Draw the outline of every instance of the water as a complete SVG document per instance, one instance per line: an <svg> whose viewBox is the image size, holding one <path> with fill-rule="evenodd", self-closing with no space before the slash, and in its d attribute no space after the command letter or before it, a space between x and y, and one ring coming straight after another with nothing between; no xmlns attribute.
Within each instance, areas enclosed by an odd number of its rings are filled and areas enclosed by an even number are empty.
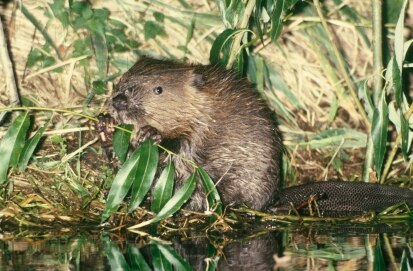
<svg viewBox="0 0 413 271"><path fill-rule="evenodd" d="M206 270L207 266L212 270L251 270L410 270L413 262L413 252L410 245L412 233L408 222L389 225L340 225L322 224L308 226L298 225L283 229L259 229L250 234L239 235L235 233L224 235L171 238L171 245L146 237L142 237L129 233L108 232L95 230L78 232L68 229L47 233L24 231L9 233L3 232L0 236L0 270L192 270Z"/></svg>

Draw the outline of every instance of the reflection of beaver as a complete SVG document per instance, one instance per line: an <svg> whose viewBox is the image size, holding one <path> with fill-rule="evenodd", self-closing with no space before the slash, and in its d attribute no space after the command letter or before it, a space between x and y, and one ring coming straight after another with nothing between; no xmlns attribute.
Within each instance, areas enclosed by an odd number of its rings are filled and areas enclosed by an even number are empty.
<svg viewBox="0 0 413 271"><path fill-rule="evenodd" d="M401 188L360 183L337 182L325 182L294 187L279 194L278 187L280 176L280 159L282 147L280 136L270 116L270 112L247 81L239 78L233 73L214 66L188 65L165 61L143 58L122 76L116 91L110 99L109 112L117 122L132 123L135 128L135 135L132 143L136 146L144 139L150 137L174 150L181 156L197 163L205 169L216 183L224 204L246 205L256 209L263 209L278 198L281 206L274 211L289 209L291 202L305 211L309 198L315 198L320 209L325 214L343 211L347 213L374 210L379 211L389 205L405 200L413 205L413 191ZM194 169L178 158L173 157L176 168L176 173L178 188ZM204 209L206 205L202 187L198 187L187 207L198 210Z"/></svg>

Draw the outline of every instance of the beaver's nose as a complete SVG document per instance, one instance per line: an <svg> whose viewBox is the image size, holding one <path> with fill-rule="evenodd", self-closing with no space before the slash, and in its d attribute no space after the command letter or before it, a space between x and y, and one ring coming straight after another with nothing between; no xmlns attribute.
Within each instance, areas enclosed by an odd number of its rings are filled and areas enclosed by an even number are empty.
<svg viewBox="0 0 413 271"><path fill-rule="evenodd" d="M120 93L116 95L112 98L112 105L115 109L120 110L126 110L128 107L128 101L127 97L122 93Z"/></svg>

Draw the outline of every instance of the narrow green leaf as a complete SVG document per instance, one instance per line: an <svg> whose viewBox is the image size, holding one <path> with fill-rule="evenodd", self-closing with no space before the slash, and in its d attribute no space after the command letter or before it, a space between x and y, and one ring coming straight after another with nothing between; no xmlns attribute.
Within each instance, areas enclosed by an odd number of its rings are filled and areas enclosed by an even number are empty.
<svg viewBox="0 0 413 271"><path fill-rule="evenodd" d="M210 62L216 64L220 64L225 67L227 61L224 60L229 56L224 55L224 48L231 48L232 42L232 38L235 34L239 32L239 30L231 29L225 29L223 32L218 35L213 44L210 51Z"/></svg>
<svg viewBox="0 0 413 271"><path fill-rule="evenodd" d="M245 60L245 49L242 49L237 55L236 60L232 67L235 72L242 76L244 76Z"/></svg>
<svg viewBox="0 0 413 271"><path fill-rule="evenodd" d="M197 170L199 174L201 181L206 192L207 200L209 205L209 209L214 212L215 212L220 215L222 214L222 203L218 192L216 188L215 184L207 173L204 169L199 167Z"/></svg>
<svg viewBox="0 0 413 271"><path fill-rule="evenodd" d="M184 182L184 184L173 196L165 205L154 218L151 219L138 224L127 229L131 230L135 229L154 223L158 222L176 213L191 196L196 187L196 183L195 172Z"/></svg>
<svg viewBox="0 0 413 271"><path fill-rule="evenodd" d="M157 168L158 162L158 151L157 147L152 140L146 140L139 149L140 153L140 157L139 161L135 175L135 180L132 187L131 198L129 204L128 211L131 212L136 209L143 200L152 185Z"/></svg>
<svg viewBox="0 0 413 271"><path fill-rule="evenodd" d="M236 0L233 0L229 1L218 1L219 6L222 16L223 21L226 27L229 28L233 28L237 26L240 20L244 15L246 3L243 1Z"/></svg>
<svg viewBox="0 0 413 271"><path fill-rule="evenodd" d="M50 121L40 128L32 138L27 141L23 149L19 158L18 167L20 172L23 172L26 168L36 148L39 143L42 136Z"/></svg>
<svg viewBox="0 0 413 271"><path fill-rule="evenodd" d="M358 147L365 147L367 143L367 138L366 134L352 129L337 128L326 130L314 135L308 137L305 141L301 134L296 136L301 136L296 139L294 144L296 144L299 146L310 147L314 149L323 148L335 148L341 145L343 148Z"/></svg>
<svg viewBox="0 0 413 271"><path fill-rule="evenodd" d="M271 15L271 22L272 24L270 34L271 39L274 43L276 41L281 33L282 27L282 13L284 9L284 0L275 0L275 3L272 10Z"/></svg>
<svg viewBox="0 0 413 271"><path fill-rule="evenodd" d="M400 114L401 132L401 149L405 160L408 161L408 157L409 139L409 124L403 113L400 110Z"/></svg>
<svg viewBox="0 0 413 271"><path fill-rule="evenodd" d="M22 4L22 1L19 1L20 5L20 9L23 14L34 26L43 36L46 42L50 45L51 45L59 59L61 59L60 54L60 53L57 47L54 43L53 40L45 29L32 13Z"/></svg>
<svg viewBox="0 0 413 271"><path fill-rule="evenodd" d="M402 73L403 55L404 55L403 50L404 52L404 22L406 6L408 1L406 0L405 0L401 9L400 12L399 18L395 29L395 36L394 43L395 49L394 47L395 53L395 59L397 63L397 64L401 74Z"/></svg>
<svg viewBox="0 0 413 271"><path fill-rule="evenodd" d="M132 270L151 271L151 269L145 260L143 256L138 249L130 245L128 245L128 253L130 260L130 269Z"/></svg>
<svg viewBox="0 0 413 271"><path fill-rule="evenodd" d="M0 155L1 159L0 168L0 185L6 182L8 169L11 166L16 166L21 152L24 146L27 133L30 123L28 112L22 113L15 119L2 139L0 143Z"/></svg>
<svg viewBox="0 0 413 271"><path fill-rule="evenodd" d="M401 109L402 103L402 89L401 72L397 64L394 57L392 63L393 63L392 68L392 79L394 88L395 96L396 103L397 107Z"/></svg>
<svg viewBox="0 0 413 271"><path fill-rule="evenodd" d="M373 143L374 151L374 162L377 174L380 179L381 171L385 156L387 140L387 131L389 118L388 117L388 109L387 105L385 101L385 96L384 91L377 107L374 111L372 123L371 134Z"/></svg>
<svg viewBox="0 0 413 271"><path fill-rule="evenodd" d="M265 81L265 63L261 56L256 55L258 56L254 57L256 70L256 76L255 80L257 89L260 91L264 91Z"/></svg>
<svg viewBox="0 0 413 271"><path fill-rule="evenodd" d="M106 243L105 245L104 252L106 255L109 264L111 268L109 269L112 270L127 271L131 270L122 253L119 249L117 245L116 245L111 241L107 238L103 238L104 243Z"/></svg>
<svg viewBox="0 0 413 271"><path fill-rule="evenodd" d="M173 270L172 267L171 263L167 260L163 254L162 254L157 245L154 244L150 246L151 255L152 259L152 262L154 270L165 271Z"/></svg>
<svg viewBox="0 0 413 271"><path fill-rule="evenodd" d="M264 43L263 35L264 31L263 32L262 21L264 20L261 20L263 7L262 6L262 0L257 0L253 16L253 20L257 30L257 34L262 44Z"/></svg>
<svg viewBox="0 0 413 271"><path fill-rule="evenodd" d="M152 39L159 35L160 36L165 36L166 34L165 30L163 25L158 23L155 21L146 21L144 25L144 37L146 41Z"/></svg>
<svg viewBox="0 0 413 271"><path fill-rule="evenodd" d="M296 96L296 92L290 89L290 88L285 81L275 69L274 69L269 65L264 62L268 79L271 84L272 87L275 88L283 93L287 98L290 103L292 103L295 108L295 109L299 109L303 108L301 100Z"/></svg>
<svg viewBox="0 0 413 271"><path fill-rule="evenodd" d="M111 214L117 210L120 204L123 200L127 194L135 178L137 167L139 160L140 154L139 150L135 150L129 159L127 159L115 177L109 192L109 194L105 205L105 209L101 217L101 222L104 222Z"/></svg>
<svg viewBox="0 0 413 271"><path fill-rule="evenodd" d="M114 133L112 142L114 151L121 164L123 164L126 159L129 148L129 143L131 135L131 133L120 129L116 129ZM129 124L121 124L120 127L125 129L128 130L132 130L133 126Z"/></svg>
<svg viewBox="0 0 413 271"><path fill-rule="evenodd" d="M374 106L371 97L370 91L367 84L369 80L365 80L362 87L360 85L359 90L359 96L360 98L363 102L364 107L370 120L371 120L373 116Z"/></svg>
<svg viewBox="0 0 413 271"><path fill-rule="evenodd" d="M27 112L26 113L22 113L23 115L20 119L20 115L14 122L18 121L17 122L15 127L18 128L15 142L14 141L13 151L10 159L9 166L12 167L17 167L20 156L24 148L26 142L27 134L28 131L30 126L31 120L30 122L30 117ZM14 123L11 125L14 126Z"/></svg>
<svg viewBox="0 0 413 271"><path fill-rule="evenodd" d="M154 242L156 245L158 249L169 263L171 263L175 270L180 270L184 271L189 270L193 270L189 264L170 246L160 245L162 244L156 244L156 242Z"/></svg>
<svg viewBox="0 0 413 271"><path fill-rule="evenodd" d="M372 264L372 270L381 271L383 271L388 270L387 265L384 259L385 259L384 253L383 249L381 245L382 244L382 240L380 240L381 237L379 236L376 240L375 244L372 249L373 255L372 257L373 261L371 264Z"/></svg>
<svg viewBox="0 0 413 271"><path fill-rule="evenodd" d="M383 18L385 18L385 21L383 21L384 26L385 25L393 25L397 24L402 7L405 1L406 0L393 0L389 1L383 1Z"/></svg>
<svg viewBox="0 0 413 271"><path fill-rule="evenodd" d="M151 204L151 212L157 213L163 208L167 201L171 198L173 190L174 179L175 175L175 170L174 166L171 161L164 169L159 177L153 190L153 196Z"/></svg>
<svg viewBox="0 0 413 271"><path fill-rule="evenodd" d="M218 267L218 265L220 258L220 254L222 254L218 252L216 247L212 244L214 241L214 239L213 239L209 241L208 246L208 257L204 259L206 266L205 270L208 271L216 271Z"/></svg>
<svg viewBox="0 0 413 271"><path fill-rule="evenodd" d="M107 73L108 53L108 49L106 44L105 37L104 33L96 32L91 32L91 37L93 42L97 67L98 69L99 79L104 80L106 77Z"/></svg>

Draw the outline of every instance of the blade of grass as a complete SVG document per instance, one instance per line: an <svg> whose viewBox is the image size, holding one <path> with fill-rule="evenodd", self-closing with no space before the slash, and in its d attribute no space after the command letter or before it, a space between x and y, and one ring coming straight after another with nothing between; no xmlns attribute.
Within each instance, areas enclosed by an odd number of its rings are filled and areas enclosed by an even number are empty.
<svg viewBox="0 0 413 271"><path fill-rule="evenodd" d="M120 250L118 246L111 241L108 237L104 237L102 241L105 243L104 253L106 256L109 264L111 268L111 270L128 271L130 270L128 263L127 263L123 254Z"/></svg>
<svg viewBox="0 0 413 271"><path fill-rule="evenodd" d="M152 140L146 140L140 148L139 147L140 156L135 175L135 179L133 183L131 194L131 199L129 202L128 212L131 212L137 208L143 200L152 185L157 168L158 162L158 151L157 147Z"/></svg>
<svg viewBox="0 0 413 271"><path fill-rule="evenodd" d="M126 196L135 178L137 167L138 161L139 163L140 154L139 150L135 150L129 159L127 159L115 177L111 186L107 199L104 210L101 217L101 221L102 223L114 212L118 209L120 204Z"/></svg>
<svg viewBox="0 0 413 271"><path fill-rule="evenodd" d="M196 175L194 172L184 183L184 184L173 196L165 205L154 218L151 219L138 224L128 228L128 230L132 230L154 223L158 222L176 213L191 196L196 186Z"/></svg>
<svg viewBox="0 0 413 271"><path fill-rule="evenodd" d="M43 134L50 122L50 119L44 126L40 128L32 138L27 141L23 149L19 158L18 167L20 172L23 172L26 168L35 150L38 145Z"/></svg>
<svg viewBox="0 0 413 271"><path fill-rule="evenodd" d="M153 198L151 204L151 212L158 213L164 206L171 197L172 196L175 173L174 165L171 161L164 169L159 177L153 190Z"/></svg>
<svg viewBox="0 0 413 271"><path fill-rule="evenodd" d="M15 119L2 139L0 143L0 155L1 159L0 168L0 185L5 183L7 180L7 173L10 166L16 166L21 152L23 148L25 143L25 139L30 123L28 112L27 111L22 113Z"/></svg>
<svg viewBox="0 0 413 271"><path fill-rule="evenodd" d="M19 1L20 7L20 9L23 14L35 27L43 36L45 40L54 50L57 56L61 61L62 59L60 53L58 49L53 40L48 33L34 15L29 12L25 6L21 1Z"/></svg>
<svg viewBox="0 0 413 271"><path fill-rule="evenodd" d="M152 259L152 263L155 271L156 270L162 271L167 270L165 271L173 270L172 267L171 263L169 262L161 252L158 246L154 244L150 246L151 255Z"/></svg>
<svg viewBox="0 0 413 271"><path fill-rule="evenodd" d="M157 247L162 254L168 262L172 264L175 268L175 270L184 270L182 271L188 270L192 270L191 266L170 246L161 245L154 242Z"/></svg>
<svg viewBox="0 0 413 271"><path fill-rule="evenodd" d="M220 215L222 214L222 203L219 194L215 185L215 184L207 173L203 168L199 167L197 170L199 174L201 181L206 192L207 200L209 206L209 210L216 213Z"/></svg>
<svg viewBox="0 0 413 271"><path fill-rule="evenodd" d="M382 167L385 156L386 147L387 143L388 115L388 107L385 100L385 96L383 91L382 96L377 107L374 111L373 115L371 135L373 143L374 151L374 162L378 178L380 178L381 174Z"/></svg>
<svg viewBox="0 0 413 271"><path fill-rule="evenodd" d="M127 156L127 155L129 148L129 142L131 135L131 133L125 130L132 130L132 125L124 124L122 124L118 126L124 129L116 129L115 133L114 133L112 142L114 151L121 164L123 164Z"/></svg>
<svg viewBox="0 0 413 271"><path fill-rule="evenodd" d="M145 260L145 259L138 249L130 245L128 245L128 254L130 258L130 264L131 270L138 270L147 271L151 271L151 269Z"/></svg>

